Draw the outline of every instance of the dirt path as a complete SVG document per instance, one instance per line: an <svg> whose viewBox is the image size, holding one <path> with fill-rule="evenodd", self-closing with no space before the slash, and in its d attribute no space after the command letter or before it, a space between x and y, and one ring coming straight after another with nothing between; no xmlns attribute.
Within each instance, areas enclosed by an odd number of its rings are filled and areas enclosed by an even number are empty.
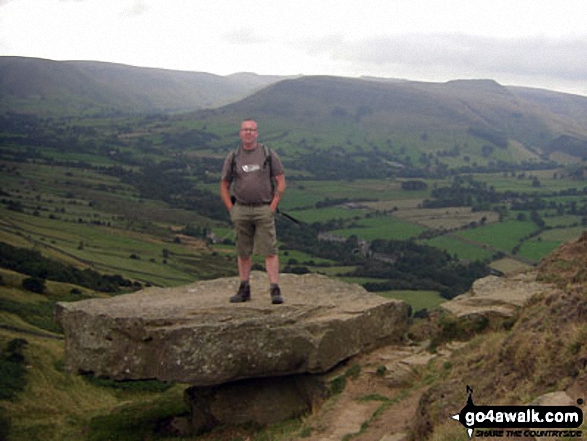
<svg viewBox="0 0 587 441"><path fill-rule="evenodd" d="M417 388L418 373L432 358L445 356L446 354L431 355L421 347L403 347L386 347L354 359L339 369L336 375L342 375L359 365L361 369L358 375L347 378L346 387L340 395L332 398L305 420L305 425L311 432L310 440L315 441L405 441L421 395L426 388Z"/></svg>

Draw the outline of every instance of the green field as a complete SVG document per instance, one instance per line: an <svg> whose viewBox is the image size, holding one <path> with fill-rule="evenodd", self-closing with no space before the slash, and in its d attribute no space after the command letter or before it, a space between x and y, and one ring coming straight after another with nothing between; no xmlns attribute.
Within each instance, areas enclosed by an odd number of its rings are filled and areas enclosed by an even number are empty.
<svg viewBox="0 0 587 441"><path fill-rule="evenodd" d="M373 293L373 294L388 298L392 298L405 301L407 303L412 307L412 312L415 312L424 309L431 311L437 308L442 303L447 300L440 296L438 292L432 291L400 290L392 290ZM341 277L341 280L350 283L355 283L361 285L368 282L376 282L381 280L379 279L371 278L349 277ZM338 272L342 273L351 269L349 268L345 269L339 268Z"/></svg>
<svg viewBox="0 0 587 441"><path fill-rule="evenodd" d="M437 292L431 291L411 291L391 291L376 293L387 298L392 298L405 301L407 303L412 307L412 311L416 312L424 309L430 311L435 309L442 303L446 302L446 299L442 298Z"/></svg>
<svg viewBox="0 0 587 441"><path fill-rule="evenodd" d="M572 227L578 225L580 225L582 221L582 217L578 215L564 215L560 216L554 215L544 216L545 225L548 227L556 227L563 228Z"/></svg>
<svg viewBox="0 0 587 441"><path fill-rule="evenodd" d="M368 241L376 239L397 240L404 240L416 237L425 230L424 228L398 219L391 216L381 216L362 220L357 222L358 227L352 227L341 230L333 230L332 233L346 237L355 236Z"/></svg>
<svg viewBox="0 0 587 441"><path fill-rule="evenodd" d="M90 267L106 274L120 274L126 277L143 283L164 286L175 286L189 283L195 280L211 278L231 273L228 263L224 258L211 256L202 243L177 243L172 234L165 238L155 239L149 235L100 226L50 220L1 210L3 221L0 225L0 237L3 242L25 245L40 251L47 256L66 261L77 266ZM20 225L16 236L9 232L4 222Z"/></svg>
<svg viewBox="0 0 587 441"><path fill-rule="evenodd" d="M482 245L478 246L462 240L457 235L447 236L449 235L445 235L420 242L426 245L431 246L445 250L451 255L456 255L461 260L475 261L479 260L484 261L490 260L495 253L487 249Z"/></svg>
<svg viewBox="0 0 587 441"><path fill-rule="evenodd" d="M346 198L352 200L381 202L390 201L400 201L406 199L421 198L428 195L430 191L410 191L402 190L400 185L401 181L397 180L367 180L343 181L293 181L293 184L288 185L286 196L283 201L282 205L284 209L305 208L328 198L332 200Z"/></svg>
<svg viewBox="0 0 587 441"><path fill-rule="evenodd" d="M485 244L493 248L506 252L510 252L519 244L521 239L529 235L537 230L537 226L533 223L529 221L522 221L510 220L504 222L492 224L461 232L455 233L458 237L471 241L476 244Z"/></svg>
<svg viewBox="0 0 587 441"><path fill-rule="evenodd" d="M560 175L560 170L535 170L537 171L519 172L515 172L513 177L511 173L501 173L473 174L474 178L485 182L494 187L496 191L508 191L534 194L539 191L558 192L572 188L581 190L587 186L587 179L564 179L561 177L555 179L554 175ZM538 188L533 186L532 176L538 178L541 184Z"/></svg>
<svg viewBox="0 0 587 441"><path fill-rule="evenodd" d="M144 283L168 286L235 272L231 247L215 247L207 250L200 244L176 243L177 231L187 225L208 225L219 239L235 240L230 225L205 219L196 212L172 208L162 202L139 198L136 189L115 177L91 170L45 164L17 163L15 173L3 173L0 178L1 187L18 196L23 212L3 211L0 235L11 243L39 247L45 254L84 266L91 266L101 271L119 273ZM449 180L427 180L429 190L413 192L401 189L401 179L384 180L326 181L291 181L281 208L302 222L328 224L334 221L341 227L330 231L334 235L364 239L409 240L436 228L460 228L419 242L442 249L464 261L490 261L497 251L510 253L516 249L519 257L535 262L562 243L578 236L582 217L578 215L558 214L552 210L543 212L546 227L556 227L557 234L545 230L538 237L529 237L539 230L533 222L512 220L519 212L513 212L501 222L497 222L497 214L490 212L470 212L469 208L423 209L418 206L422 199L429 197L431 187L448 185ZM529 174L523 177L493 173L474 176L499 190L535 192ZM555 171L536 172L542 183L540 190L549 194L570 188L580 188L587 181L571 181L553 177ZM315 205L329 200L360 201L354 207L328 204L322 209ZM313 256L290 257L297 262L325 262ZM576 195L555 198L557 202L583 201L584 197ZM210 183L200 186L217 193L219 185ZM482 216L489 219L485 225L479 225ZM99 159L89 154L84 160ZM289 259L282 257L282 269ZM474 222L480 226L473 228L467 226ZM219 250L210 259L209 252Z"/></svg>
<svg viewBox="0 0 587 441"><path fill-rule="evenodd" d="M543 232L537 237L524 242L519 251L519 255L537 262L538 261L549 254L562 244L579 238L584 231L587 231L585 227L575 227L573 228L550 230Z"/></svg>
<svg viewBox="0 0 587 441"><path fill-rule="evenodd" d="M324 222L334 219L345 219L347 220L355 218L361 218L370 211L363 209L350 209L337 206L337 207L324 208L320 209L296 210L289 211L288 214L303 222L309 223Z"/></svg>

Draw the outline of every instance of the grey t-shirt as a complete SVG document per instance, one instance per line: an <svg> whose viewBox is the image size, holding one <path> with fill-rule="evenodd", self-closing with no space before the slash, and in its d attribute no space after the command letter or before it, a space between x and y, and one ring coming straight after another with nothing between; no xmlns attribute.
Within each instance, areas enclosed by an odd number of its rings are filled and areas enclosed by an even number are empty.
<svg viewBox="0 0 587 441"><path fill-rule="evenodd" d="M254 204L271 203L273 196L273 190L272 177L284 174L284 168L277 154L271 149L269 149L271 156L271 164L265 164L265 152L262 144L258 144L254 150L245 150L241 146L236 157L236 165L233 177L232 163L233 151L228 155L225 161L222 171L222 179L226 181L234 182L233 192L237 202L245 204Z"/></svg>

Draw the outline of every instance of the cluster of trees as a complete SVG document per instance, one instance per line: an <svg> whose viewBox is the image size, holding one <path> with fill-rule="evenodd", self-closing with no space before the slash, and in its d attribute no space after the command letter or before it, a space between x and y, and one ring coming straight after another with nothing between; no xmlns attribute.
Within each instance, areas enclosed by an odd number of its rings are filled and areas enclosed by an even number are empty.
<svg viewBox="0 0 587 441"><path fill-rule="evenodd" d="M424 190L428 188L428 186L426 182L419 180L406 180L408 181L403 181L401 184L401 188L404 190L414 191L417 190Z"/></svg>
<svg viewBox="0 0 587 441"><path fill-rule="evenodd" d="M310 255L334 261L341 265L356 266L355 270L344 276L381 279L381 282L370 282L363 285L367 290L375 292L400 289L419 290L434 290L440 292L443 297L450 299L469 290L473 282L489 273L487 266L481 262L463 264L454 259L446 252L429 246L419 245L410 241L398 241L376 240L370 244L370 253L365 253L357 237L352 236L344 241L335 241L317 240L318 232L314 225L294 224L285 220L277 219L280 237L284 244L282 248L302 251ZM304 267L291 265L288 271L300 273L305 272ZM386 259L377 259L376 255L385 255Z"/></svg>
<svg viewBox="0 0 587 441"><path fill-rule="evenodd" d="M569 189L556 192L537 194L530 194L510 191L499 192L484 182L477 181L472 177L467 175L463 176L454 176L452 184L448 187L435 188L431 192L432 199L425 199L421 205L425 208L458 207L464 206L471 207L476 211L483 210L490 210L497 204L509 202L512 210L533 211L544 209L555 209L560 214L587 215L587 204L579 204L575 201L559 202L546 200L545 197L572 196L587 194L587 187L581 190L575 189Z"/></svg>
<svg viewBox="0 0 587 441"><path fill-rule="evenodd" d="M428 199L424 200L422 206L426 208L457 207L469 206L479 210L484 209L491 209L491 204L500 203L503 199L503 195L499 194L493 187L487 185L487 183L478 181L469 176L455 176L450 187L442 187L436 188L431 191L431 195L434 199Z"/></svg>
<svg viewBox="0 0 587 441"><path fill-rule="evenodd" d="M124 137L128 133L132 133L134 129L131 125L114 127L114 132L101 132L95 128L79 125L70 125L67 121L9 112L0 115L0 146L19 146L18 150L12 149L0 150L3 156L15 161L40 160L50 164L63 165L55 161L47 151L56 151L62 153L85 153L114 158L118 163L134 166L148 165L148 156L168 154L175 156L180 155L187 150L211 148L211 143L221 138L217 135L205 130L191 129L165 132L160 139L150 135ZM202 181L209 178L206 172L211 166L216 173L223 164L219 159L211 158L181 158L183 168L189 167L192 174L198 174ZM92 168L92 164L76 164L85 168Z"/></svg>
<svg viewBox="0 0 587 441"><path fill-rule="evenodd" d="M5 149L0 149L1 156L17 162L40 161L51 164L59 164L51 155L51 151L62 153L86 153L101 156L111 156L116 153L120 154L117 160L132 165L138 165L136 160L130 152L124 152L125 143L114 134L100 134L95 127L75 126L70 126L67 121L50 118L41 118L37 116L13 113L0 114L0 146L9 146ZM86 163L82 166L91 168L91 164ZM19 149L13 149L16 145Z"/></svg>
<svg viewBox="0 0 587 441"><path fill-rule="evenodd" d="M468 132L471 135L485 140L490 142L498 147L503 149L507 148L508 144L508 139L506 133L487 128L477 127L469 127Z"/></svg>
<svg viewBox="0 0 587 441"><path fill-rule="evenodd" d="M371 291L383 291L399 289L436 290L445 298L449 299L467 291L475 280L487 275L489 271L485 264L478 262L463 264L454 259L447 252L425 245L419 245L411 241L376 240L371 243L371 252L378 254L382 254L388 257L391 262L369 259L366 264L353 271L350 275L356 277L365 277L386 279L385 281L366 283L365 288Z"/></svg>
<svg viewBox="0 0 587 441"><path fill-rule="evenodd" d="M8 111L0 115L0 133L8 133L21 134L21 135L38 132L43 124L43 119L35 115L13 112Z"/></svg>
<svg viewBox="0 0 587 441"><path fill-rule="evenodd" d="M172 207L192 210L202 215L213 219L228 220L226 212L217 195L209 191L197 188L193 180L189 179L190 175L184 164L180 164L174 161L163 161L165 162L147 164L139 172L127 172L122 180L136 188L142 198L160 200L166 202Z"/></svg>
<svg viewBox="0 0 587 441"><path fill-rule="evenodd" d="M365 260L364 256L357 252L359 246L356 237L350 238L344 242L334 242L318 240L318 236L319 230L313 225L303 223L297 224L277 216L276 222L279 233L279 237L283 244L282 249L297 250L316 257L327 259L337 262L342 265L352 265L361 264Z"/></svg>
<svg viewBox="0 0 587 441"><path fill-rule="evenodd" d="M573 137L569 135L561 135L550 143L548 147L549 151L560 151L574 156L580 158L584 160L587 159L587 141Z"/></svg>
<svg viewBox="0 0 587 441"><path fill-rule="evenodd" d="M387 163L387 158L383 157L380 152L374 151L348 152L341 148L333 147L327 150L315 149L306 153L300 153L291 161L284 160L285 165L292 168L308 171L312 174L311 179L330 180L378 179L389 178L395 174L395 169Z"/></svg>
<svg viewBox="0 0 587 441"><path fill-rule="evenodd" d="M208 149L213 141L219 140L220 136L204 130L190 129L190 130L179 132L166 132L163 136L163 145L180 150L199 148L200 149Z"/></svg>
<svg viewBox="0 0 587 441"><path fill-rule="evenodd" d="M15 247L5 243L0 242L0 267L12 270L32 277L29 287L39 287L39 281L50 280L78 285L92 290L104 292L117 292L123 289L137 289L141 287L138 283L126 279L119 275L103 275L91 269L82 270L44 257L37 251Z"/></svg>

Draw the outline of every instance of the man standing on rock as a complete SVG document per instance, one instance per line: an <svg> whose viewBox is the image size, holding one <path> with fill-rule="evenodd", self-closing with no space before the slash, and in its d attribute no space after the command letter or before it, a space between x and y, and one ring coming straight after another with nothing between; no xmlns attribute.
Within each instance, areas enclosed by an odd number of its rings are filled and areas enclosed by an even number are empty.
<svg viewBox="0 0 587 441"><path fill-rule="evenodd" d="M286 186L284 171L281 161L275 152L257 141L258 133L256 121L248 118L241 123L239 135L241 143L237 149L228 155L223 166L220 187L220 194L235 227L238 267L241 282L237 293L229 299L231 303L240 303L250 300L250 286L249 282L252 264L251 258L252 252L265 256L266 269L270 284L270 295L273 304L282 304L283 300L279 286L279 261L276 243L276 233L274 217L279 203L283 197ZM234 198L231 198L230 188L234 181Z"/></svg>

